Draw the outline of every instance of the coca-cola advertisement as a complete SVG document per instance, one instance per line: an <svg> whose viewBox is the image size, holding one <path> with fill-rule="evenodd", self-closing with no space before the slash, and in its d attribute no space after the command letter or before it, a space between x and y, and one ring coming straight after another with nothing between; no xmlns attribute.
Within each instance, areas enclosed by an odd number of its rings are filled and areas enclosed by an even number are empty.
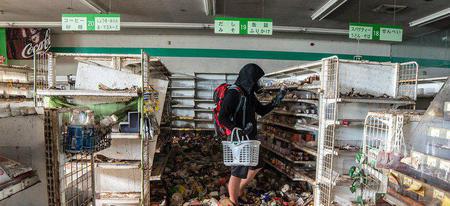
<svg viewBox="0 0 450 206"><path fill-rule="evenodd" d="M33 51L39 52L42 51L48 51L51 45L50 33L50 29L26 28L14 28L10 29L7 29L6 34L7 32L8 58L11 59L31 59L33 56Z"/></svg>

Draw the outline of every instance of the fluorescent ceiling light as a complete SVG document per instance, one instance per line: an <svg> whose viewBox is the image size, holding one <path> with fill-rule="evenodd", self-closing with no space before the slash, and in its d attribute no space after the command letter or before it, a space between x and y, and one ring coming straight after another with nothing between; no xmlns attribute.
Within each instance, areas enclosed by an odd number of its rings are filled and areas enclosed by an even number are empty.
<svg viewBox="0 0 450 206"><path fill-rule="evenodd" d="M311 15L312 20L318 19L319 21L323 19L347 1L348 0L330 0L327 2L315 12Z"/></svg>
<svg viewBox="0 0 450 206"><path fill-rule="evenodd" d="M216 1L214 0L203 0L204 7L204 11L207 16L215 16L215 10L216 12L215 7Z"/></svg>
<svg viewBox="0 0 450 206"><path fill-rule="evenodd" d="M419 26L417 27L423 26L427 24L429 24L433 22L438 21L442 19L446 18L450 16L450 7L435 13L429 15L416 20L410 22L408 26L412 27Z"/></svg>
<svg viewBox="0 0 450 206"><path fill-rule="evenodd" d="M106 9L103 8L92 0L80 0L80 2L88 7L92 10L96 12L97 13L107 13Z"/></svg>

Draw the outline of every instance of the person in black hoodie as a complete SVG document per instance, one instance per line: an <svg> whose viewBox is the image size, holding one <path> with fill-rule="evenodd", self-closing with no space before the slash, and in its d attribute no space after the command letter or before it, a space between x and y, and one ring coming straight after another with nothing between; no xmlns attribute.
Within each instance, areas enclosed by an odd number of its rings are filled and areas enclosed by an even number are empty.
<svg viewBox="0 0 450 206"><path fill-rule="evenodd" d="M257 140L257 127L256 114L263 116L273 110L281 101L286 93L286 92L283 88L272 101L272 102L266 105L262 105L256 98L255 93L261 89L258 83L259 79L265 75L264 71L256 64L251 63L244 66L240 71L235 84L240 89L229 89L224 97L219 114L219 122L224 125L227 129L232 130L236 127L242 129L244 134L248 135L249 139L253 140ZM232 167L230 179L228 185L228 189L231 201L237 205L239 197L242 195L243 190L263 167L262 161L260 156L258 165L254 167L240 166Z"/></svg>

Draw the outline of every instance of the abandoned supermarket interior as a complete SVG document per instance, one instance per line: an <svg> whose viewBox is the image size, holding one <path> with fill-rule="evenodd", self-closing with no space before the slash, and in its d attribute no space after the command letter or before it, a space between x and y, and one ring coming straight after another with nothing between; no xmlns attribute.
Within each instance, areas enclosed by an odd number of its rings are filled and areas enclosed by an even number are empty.
<svg viewBox="0 0 450 206"><path fill-rule="evenodd" d="M450 0L115 0L0 0L0 206L375 206L450 206Z"/></svg>

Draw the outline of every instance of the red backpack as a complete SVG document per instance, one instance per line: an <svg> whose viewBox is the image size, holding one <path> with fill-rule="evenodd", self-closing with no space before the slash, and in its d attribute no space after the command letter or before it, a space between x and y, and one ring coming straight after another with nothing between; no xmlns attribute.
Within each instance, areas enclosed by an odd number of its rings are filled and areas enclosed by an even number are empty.
<svg viewBox="0 0 450 206"><path fill-rule="evenodd" d="M216 134L217 135L222 136L226 136L231 135L231 131L222 124L220 123L219 119L219 115L222 105L223 100L227 91L230 89L234 89L236 90L243 96L241 89L237 86L226 83L222 83L224 84L220 84L217 88L215 88L213 96L213 100L215 104L215 107L213 111L214 117L214 123ZM236 117L236 115L239 110L241 106L242 102L241 103L242 98L241 98L238 106L234 114Z"/></svg>

